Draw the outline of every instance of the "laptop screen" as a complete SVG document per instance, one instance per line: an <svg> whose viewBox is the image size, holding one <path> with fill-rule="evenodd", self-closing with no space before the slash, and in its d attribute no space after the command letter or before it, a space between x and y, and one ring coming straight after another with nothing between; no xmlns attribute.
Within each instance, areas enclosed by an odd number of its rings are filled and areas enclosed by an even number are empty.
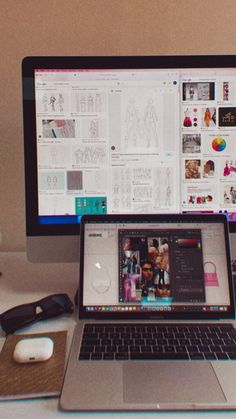
<svg viewBox="0 0 236 419"><path fill-rule="evenodd" d="M116 316L151 315L180 317L184 316L205 317L227 317L232 311L232 286L227 235L227 227L222 216L203 215L190 217L186 215L174 216L160 216L154 217L150 216L123 216L85 217L81 248L83 255L81 262L82 312L88 315L104 315L111 314Z"/></svg>

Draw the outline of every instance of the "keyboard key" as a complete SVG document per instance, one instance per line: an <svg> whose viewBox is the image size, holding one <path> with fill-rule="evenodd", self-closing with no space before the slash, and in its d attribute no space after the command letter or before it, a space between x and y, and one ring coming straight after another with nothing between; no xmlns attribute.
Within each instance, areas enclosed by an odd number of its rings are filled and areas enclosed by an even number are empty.
<svg viewBox="0 0 236 419"><path fill-rule="evenodd" d="M174 353L175 351L173 346L168 346L170 347L164 347L164 351L170 353L168 352Z"/></svg>
<svg viewBox="0 0 236 419"><path fill-rule="evenodd" d="M141 352L151 352L151 346L147 346L145 345L146 346L141 346Z"/></svg>
<svg viewBox="0 0 236 419"><path fill-rule="evenodd" d="M119 346L118 345L117 352L122 353L129 351L128 350L128 346L126 345L122 345L124 346Z"/></svg>
<svg viewBox="0 0 236 419"><path fill-rule="evenodd" d="M91 360L101 360L102 358L102 353L96 352L98 353L92 353L91 356Z"/></svg>
<svg viewBox="0 0 236 419"><path fill-rule="evenodd" d="M190 343L189 339L181 339L180 342L181 345L186 345L190 344Z"/></svg>
<svg viewBox="0 0 236 419"><path fill-rule="evenodd" d="M211 339L202 339L202 345L211 345L212 343Z"/></svg>
<svg viewBox="0 0 236 419"><path fill-rule="evenodd" d="M100 341L101 340L97 339L86 338L84 341L84 338L82 344L85 345L95 345L93 346L97 345L100 345Z"/></svg>
<svg viewBox="0 0 236 419"><path fill-rule="evenodd" d="M140 347L138 346L130 346L130 352L140 352Z"/></svg>
<svg viewBox="0 0 236 419"><path fill-rule="evenodd" d="M82 360L90 360L90 353L83 353L81 352L79 356L79 359Z"/></svg>
<svg viewBox="0 0 236 419"><path fill-rule="evenodd" d="M199 345L198 348L198 352L210 352L209 349L210 348L206 345Z"/></svg>
<svg viewBox="0 0 236 419"><path fill-rule="evenodd" d="M105 352L116 352L117 350L117 346L115 345L111 345L107 346L107 351Z"/></svg>
<svg viewBox="0 0 236 419"><path fill-rule="evenodd" d="M106 352L108 353L104 353L103 356L103 360L114 360L114 353L110 352Z"/></svg>
<svg viewBox="0 0 236 419"><path fill-rule="evenodd" d="M164 352L164 350L162 346L156 346L156 345L152 347L153 352Z"/></svg>
<svg viewBox="0 0 236 419"><path fill-rule="evenodd" d="M236 352L236 345L226 345L221 348L225 351L223 352Z"/></svg>
<svg viewBox="0 0 236 419"><path fill-rule="evenodd" d="M105 351L105 346L95 346L94 351L95 352L100 352L100 353Z"/></svg>
<svg viewBox="0 0 236 419"><path fill-rule="evenodd" d="M204 356L206 360L215 360L216 358L215 354L210 352L204 352Z"/></svg>
<svg viewBox="0 0 236 419"><path fill-rule="evenodd" d="M200 353L196 352L190 352L189 355L191 360L200 360L204 359L204 355Z"/></svg>
<svg viewBox="0 0 236 419"><path fill-rule="evenodd" d="M118 360L127 360L129 359L129 355L128 352L123 352L125 353L116 353L115 355L115 359Z"/></svg>
<svg viewBox="0 0 236 419"><path fill-rule="evenodd" d="M185 360L189 359L188 355L185 351L185 353L161 353L147 352L145 353L130 353L130 359L133 360L168 360L172 359L179 360Z"/></svg>
<svg viewBox="0 0 236 419"><path fill-rule="evenodd" d="M186 347L183 345L179 345L175 347L175 351L178 352L186 352Z"/></svg>
<svg viewBox="0 0 236 419"><path fill-rule="evenodd" d="M224 360L229 359L226 353L218 352L216 352L215 355L217 356L218 360Z"/></svg>
<svg viewBox="0 0 236 419"><path fill-rule="evenodd" d="M199 351L198 346L192 345L186 345L186 347L189 352L202 352L200 351Z"/></svg>
<svg viewBox="0 0 236 419"><path fill-rule="evenodd" d="M84 353L88 353L93 352L94 348L94 346L88 345L84 345L82 346L81 347L81 352Z"/></svg>
<svg viewBox="0 0 236 419"><path fill-rule="evenodd" d="M221 347L222 346L216 345L209 345L209 348L211 352L222 352ZM226 351L226 349L223 350Z"/></svg>

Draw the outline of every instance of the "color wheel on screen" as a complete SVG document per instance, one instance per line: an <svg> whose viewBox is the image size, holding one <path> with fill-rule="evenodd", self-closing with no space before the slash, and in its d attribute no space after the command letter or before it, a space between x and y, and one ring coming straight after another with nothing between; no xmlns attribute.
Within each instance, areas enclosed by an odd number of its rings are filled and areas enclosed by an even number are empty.
<svg viewBox="0 0 236 419"><path fill-rule="evenodd" d="M226 141L223 139L225 138L217 137L212 141L212 146L213 150L219 152L223 151L226 147Z"/></svg>

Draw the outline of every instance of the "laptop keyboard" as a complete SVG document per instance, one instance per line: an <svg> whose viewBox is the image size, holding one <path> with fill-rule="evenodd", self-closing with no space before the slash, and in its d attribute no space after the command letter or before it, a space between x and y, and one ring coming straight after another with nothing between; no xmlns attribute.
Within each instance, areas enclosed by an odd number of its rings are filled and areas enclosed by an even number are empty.
<svg viewBox="0 0 236 419"><path fill-rule="evenodd" d="M84 327L82 342L79 357L80 360L102 361L123 360L214 360L236 360L236 329L230 324L219 325L211 324L183 324L179 325L173 324L164 325L156 324L111 324L107 325L101 324L89 324Z"/></svg>

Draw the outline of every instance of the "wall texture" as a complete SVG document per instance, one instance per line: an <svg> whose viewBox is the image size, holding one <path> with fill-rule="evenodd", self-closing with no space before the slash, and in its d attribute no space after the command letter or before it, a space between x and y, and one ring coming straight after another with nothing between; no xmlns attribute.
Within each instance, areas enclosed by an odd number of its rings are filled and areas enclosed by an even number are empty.
<svg viewBox="0 0 236 419"><path fill-rule="evenodd" d="M139 55L204 54L236 54L236 0L83 0L0 0L0 49L1 53L0 68L1 91L0 89L0 144L1 148L0 181L0 231L2 235L1 250L21 250L25 248L24 191L21 79L21 61L24 56L33 55Z"/></svg>

